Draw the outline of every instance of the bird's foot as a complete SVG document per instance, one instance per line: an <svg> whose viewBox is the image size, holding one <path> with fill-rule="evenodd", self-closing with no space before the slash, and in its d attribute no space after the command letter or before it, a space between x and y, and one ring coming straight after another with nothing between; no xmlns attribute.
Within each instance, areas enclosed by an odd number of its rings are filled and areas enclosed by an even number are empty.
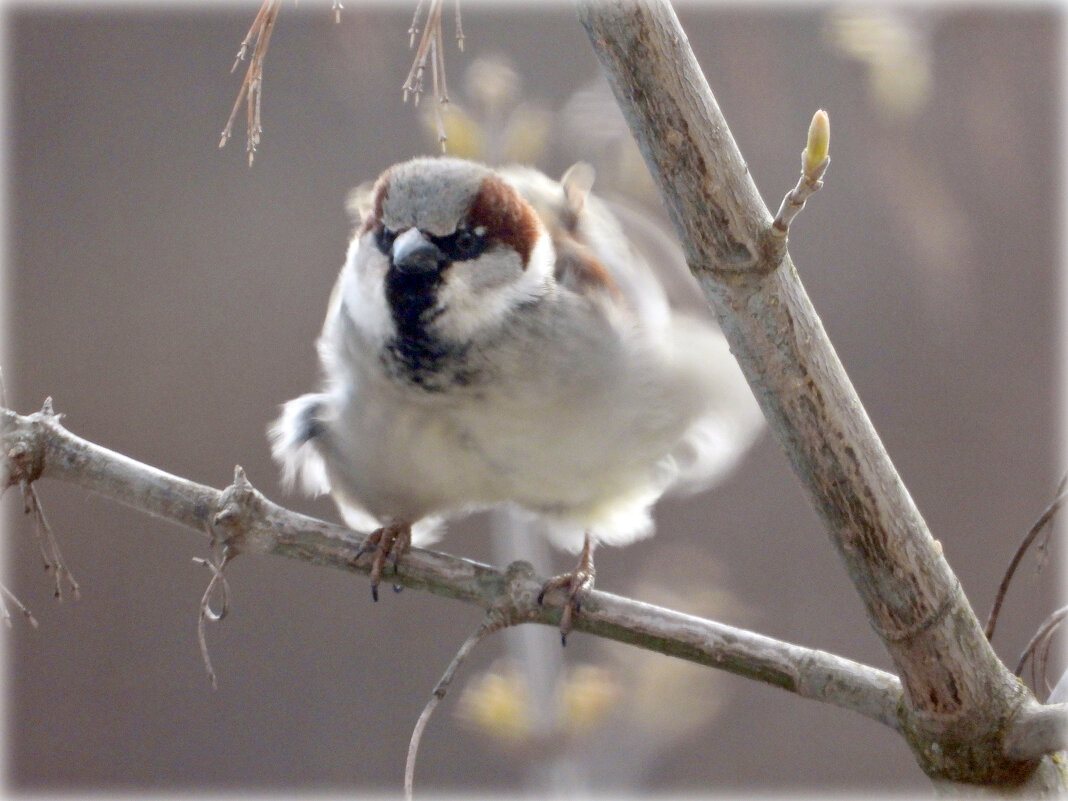
<svg viewBox="0 0 1068 801"><path fill-rule="evenodd" d="M572 631L573 617L580 612L582 603L593 589L596 575L592 555L592 545L587 537L581 553L579 563L574 571L556 576L545 582L538 596L538 605L542 604L547 593L561 589L565 591L566 601L561 614L560 633L562 646L566 646L568 634Z"/></svg>
<svg viewBox="0 0 1068 801"><path fill-rule="evenodd" d="M386 562L390 561L396 574L398 559L411 548L411 525L395 523L379 528L368 535L356 555L357 560L365 554L373 551L370 573L372 598L377 602L378 598L378 588ZM400 586L395 584L394 589L399 592Z"/></svg>

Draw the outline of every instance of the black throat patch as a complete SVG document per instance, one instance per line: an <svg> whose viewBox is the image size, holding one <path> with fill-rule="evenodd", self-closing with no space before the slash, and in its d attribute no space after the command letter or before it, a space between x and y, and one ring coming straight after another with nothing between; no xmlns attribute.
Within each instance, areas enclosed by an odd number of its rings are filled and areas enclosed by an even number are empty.
<svg viewBox="0 0 1068 801"><path fill-rule="evenodd" d="M443 310L434 307L442 278L439 271L419 273L402 272L391 266L386 275L385 292L397 333L387 344L381 357L390 373L429 392L439 392L456 385L466 386L473 381L475 374L469 367L467 357L468 347L444 342L430 331L429 326Z"/></svg>

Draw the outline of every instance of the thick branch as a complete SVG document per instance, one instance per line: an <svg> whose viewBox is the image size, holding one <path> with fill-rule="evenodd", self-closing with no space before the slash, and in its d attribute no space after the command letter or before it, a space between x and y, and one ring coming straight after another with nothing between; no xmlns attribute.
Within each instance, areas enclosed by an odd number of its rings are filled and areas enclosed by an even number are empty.
<svg viewBox="0 0 1068 801"><path fill-rule="evenodd" d="M210 527L235 551L273 554L353 572L368 573L370 559L357 557L364 538L342 527L292 512L273 503L252 488L239 468L235 483L222 492L166 473L75 436L59 424L58 417L44 411L24 417L2 409L0 489L41 478L59 479L201 532ZM802 647L736 628L595 590L583 604L583 613L575 618L575 629L735 673L813 699L851 710L898 730L901 683L888 673L817 650ZM545 607L535 601L543 583L526 563L515 563L505 571L444 554L416 548L404 556L393 582L501 611L509 624L532 622L558 626L561 600L547 597Z"/></svg>
<svg viewBox="0 0 1068 801"><path fill-rule="evenodd" d="M990 647L960 587L884 449L829 340L787 253L774 246L769 214L670 5L664 0L643 3L578 0L579 16L672 217L689 261L773 430L786 451L864 603L872 625L882 639L902 679L907 699L908 737L922 767L933 776L968 782L1015 783L1030 769L1000 758L999 732L1027 696Z"/></svg>

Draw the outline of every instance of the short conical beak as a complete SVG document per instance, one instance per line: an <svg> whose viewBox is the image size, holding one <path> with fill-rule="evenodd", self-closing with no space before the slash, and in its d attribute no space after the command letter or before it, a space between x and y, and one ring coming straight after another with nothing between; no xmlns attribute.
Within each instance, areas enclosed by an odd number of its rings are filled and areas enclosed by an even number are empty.
<svg viewBox="0 0 1068 801"><path fill-rule="evenodd" d="M392 264L398 271L406 273L425 273L438 270L445 260L444 255L439 248L429 241L421 231L416 228L409 228L397 237L392 246Z"/></svg>

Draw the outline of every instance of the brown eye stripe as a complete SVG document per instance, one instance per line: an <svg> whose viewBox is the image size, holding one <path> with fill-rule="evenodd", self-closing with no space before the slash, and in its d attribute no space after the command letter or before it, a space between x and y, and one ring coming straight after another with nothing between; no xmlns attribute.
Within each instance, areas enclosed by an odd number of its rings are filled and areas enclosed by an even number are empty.
<svg viewBox="0 0 1068 801"><path fill-rule="evenodd" d="M520 256L525 269L538 236L538 218L532 207L510 186L497 176L488 176L483 179L467 216L469 229L476 230L483 227L492 239L513 248Z"/></svg>

